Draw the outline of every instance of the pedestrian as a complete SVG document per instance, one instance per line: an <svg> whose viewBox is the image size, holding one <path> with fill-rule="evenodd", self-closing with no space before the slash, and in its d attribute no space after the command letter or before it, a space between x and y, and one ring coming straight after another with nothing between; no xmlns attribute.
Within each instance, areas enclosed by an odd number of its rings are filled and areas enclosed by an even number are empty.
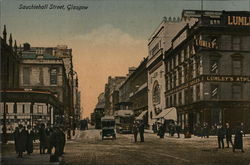
<svg viewBox="0 0 250 165"><path fill-rule="evenodd" d="M141 142L144 142L144 124L142 120L139 126L139 130Z"/></svg>
<svg viewBox="0 0 250 165"><path fill-rule="evenodd" d="M243 132L244 138L245 136L245 129L244 124L245 123L241 122L241 127L240 125L241 131Z"/></svg>
<svg viewBox="0 0 250 165"><path fill-rule="evenodd" d="M224 149L224 139L225 135L224 128L223 129L222 125L218 125L217 134L218 144L218 148L220 148Z"/></svg>
<svg viewBox="0 0 250 165"><path fill-rule="evenodd" d="M26 149L27 133L24 129L23 125L21 124L19 124L18 128L18 132L17 130L15 137L16 135L15 139L16 143L16 151L18 154L17 158L22 158L23 156L23 151L24 153Z"/></svg>
<svg viewBox="0 0 250 165"><path fill-rule="evenodd" d="M18 153L17 150L17 135L19 131L18 125L15 129L14 134L13 132L14 140L14 144L16 153Z"/></svg>
<svg viewBox="0 0 250 165"><path fill-rule="evenodd" d="M138 130L138 123L135 121L134 121L132 130L134 137L134 142L137 142Z"/></svg>
<svg viewBox="0 0 250 165"><path fill-rule="evenodd" d="M51 151L53 147L52 140L51 142L52 139L51 138L53 131L53 130L50 125L49 123L46 129L45 130L46 138L45 142L46 140L45 144L46 142L47 153L50 154L51 154Z"/></svg>
<svg viewBox="0 0 250 165"><path fill-rule="evenodd" d="M157 122L153 123L152 128L153 132L156 133L157 133L157 123L155 123Z"/></svg>
<svg viewBox="0 0 250 165"><path fill-rule="evenodd" d="M164 138L165 134L164 125L162 124L160 124L159 129L158 135L160 138Z"/></svg>
<svg viewBox="0 0 250 165"><path fill-rule="evenodd" d="M232 130L229 124L230 123L226 123L226 127L225 132L226 136L227 148L229 148L229 144L230 142L233 148L232 135Z"/></svg>
<svg viewBox="0 0 250 165"><path fill-rule="evenodd" d="M204 122L204 127L203 128L204 134L204 138L207 137L205 138L209 138L209 130L208 123L206 122Z"/></svg>
<svg viewBox="0 0 250 165"><path fill-rule="evenodd" d="M62 126L60 127L59 128L59 132L58 136L59 140L59 156L62 156L64 153L64 149L66 142L66 140L64 130Z"/></svg>
<svg viewBox="0 0 250 165"><path fill-rule="evenodd" d="M233 148L233 152L235 152L235 149L241 149L241 152L244 152L243 147L243 132L241 128L242 127L238 127L236 130L235 135Z"/></svg>
<svg viewBox="0 0 250 165"><path fill-rule="evenodd" d="M31 125L28 125L27 128L27 140L26 147L27 153L29 156L32 152L33 154L33 147L34 135L34 131L32 129Z"/></svg>
<svg viewBox="0 0 250 165"><path fill-rule="evenodd" d="M181 127L179 123L177 123L176 126L176 128L175 128L178 138L180 138Z"/></svg>
<svg viewBox="0 0 250 165"><path fill-rule="evenodd" d="M42 123L39 130L39 134L40 148L40 154L45 154L46 142L46 138L45 127L44 123Z"/></svg>

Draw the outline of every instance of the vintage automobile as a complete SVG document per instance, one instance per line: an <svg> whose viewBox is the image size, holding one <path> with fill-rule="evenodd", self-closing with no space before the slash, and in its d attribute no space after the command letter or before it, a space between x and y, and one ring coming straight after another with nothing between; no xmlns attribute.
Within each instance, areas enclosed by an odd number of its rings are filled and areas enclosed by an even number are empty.
<svg viewBox="0 0 250 165"><path fill-rule="evenodd" d="M112 139L116 139L115 123L115 120L113 116L105 116L101 118L101 126L102 128L101 135L103 141L104 137L112 137Z"/></svg>

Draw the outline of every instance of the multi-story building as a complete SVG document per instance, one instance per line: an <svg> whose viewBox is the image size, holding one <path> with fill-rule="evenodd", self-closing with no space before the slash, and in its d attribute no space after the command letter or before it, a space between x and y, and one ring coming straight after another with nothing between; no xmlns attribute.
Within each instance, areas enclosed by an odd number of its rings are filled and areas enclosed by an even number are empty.
<svg viewBox="0 0 250 165"><path fill-rule="evenodd" d="M166 53L172 45L171 41L176 34L184 27L187 26L187 23L194 25L195 19L188 19L172 18L168 18L164 17L163 20L150 37L148 41L148 51L149 49L147 64L146 66L148 71L148 119L150 127L157 119L156 117L165 109L167 108L166 103L165 93L166 91L165 74L166 67L164 61L165 55ZM184 35L180 37L185 37Z"/></svg>
<svg viewBox="0 0 250 165"><path fill-rule="evenodd" d="M59 59L61 59L64 65L65 69L65 76L68 78L69 84L70 89L68 93L68 100L70 104L69 107L69 116L72 116L73 118L72 122L74 122L78 123L80 118L80 106L78 105L77 104L80 96L78 92L79 91L78 86L78 76L76 70L75 72L73 68L72 55L72 49L68 48L67 45L59 45L55 47L31 47L30 43L25 43L23 47L22 46L21 51L27 55L38 54L43 54L53 56Z"/></svg>
<svg viewBox="0 0 250 165"><path fill-rule="evenodd" d="M119 103L120 107L124 107L120 109L129 109L133 110L136 117L138 117L141 113L142 115L140 116L142 119L144 114L146 117L146 113L148 109L148 101L147 82L147 71L146 66L147 62L147 58L144 58L138 67L133 69L133 71L132 72L129 68L130 71L127 78L122 84L119 88ZM123 106L127 104L127 108ZM147 120L144 122L147 123Z"/></svg>
<svg viewBox="0 0 250 165"><path fill-rule="evenodd" d="M187 25L173 38L171 48L166 52L164 61L166 66L165 71L166 84L165 85L166 90L165 97L166 107L176 107L178 111L178 120L183 126L186 125L192 130L196 124L206 122L211 126L220 123L224 124L227 122L234 126L241 122L245 124L247 130L249 133L250 117L250 52L250 12L236 12L214 11L200 11L190 10L188 11L183 11L183 19L198 18L198 21L193 25ZM181 41L176 44L177 39Z"/></svg>
<svg viewBox="0 0 250 165"><path fill-rule="evenodd" d="M41 122L53 124L56 122L63 122L63 114L67 102L65 101L67 89L65 85L66 80L64 78L65 71L62 60L49 55L39 54L22 54L21 48L19 48L19 53L17 53L18 49L15 40L14 49L12 45L12 37L9 38L9 46L6 41L6 27L4 27L3 40L1 37L1 89L0 116L3 128L3 133L13 130L18 123L29 124L41 123Z"/></svg>
<svg viewBox="0 0 250 165"><path fill-rule="evenodd" d="M121 76L117 76L113 78L110 76L109 75L108 81L105 85L105 90L104 94L105 106L104 110L106 115L112 115L114 114L114 110L116 110L117 106L117 105L119 102L119 87L124 80L125 82L126 77Z"/></svg>

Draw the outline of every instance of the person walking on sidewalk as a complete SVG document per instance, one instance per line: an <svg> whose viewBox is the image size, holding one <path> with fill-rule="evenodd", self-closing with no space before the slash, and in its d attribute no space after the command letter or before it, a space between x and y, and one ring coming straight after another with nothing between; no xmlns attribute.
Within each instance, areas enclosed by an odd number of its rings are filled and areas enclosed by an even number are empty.
<svg viewBox="0 0 250 165"><path fill-rule="evenodd" d="M230 142L233 148L232 135L232 131L230 126L229 123L226 123L226 127L225 132L226 136L227 148L229 148L229 144Z"/></svg>
<svg viewBox="0 0 250 165"><path fill-rule="evenodd" d="M219 125L218 126L217 132L218 144L218 148L220 148L224 149L224 143L225 133L224 129L221 124Z"/></svg>
<svg viewBox="0 0 250 165"><path fill-rule="evenodd" d="M133 131L134 138L134 142L137 142L138 130L138 123L135 121L134 120L133 126L132 133Z"/></svg>
<svg viewBox="0 0 250 165"><path fill-rule="evenodd" d="M23 125L20 124L18 128L18 132L17 130L15 139L16 143L16 151L18 154L19 155L16 157L21 158L23 157L23 151L24 153L26 149L27 133L24 128Z"/></svg>
<svg viewBox="0 0 250 165"><path fill-rule="evenodd" d="M29 156L32 152L33 154L33 145L34 137L34 133L31 127L31 125L28 125L27 128L27 140L26 147L27 153Z"/></svg>
<svg viewBox="0 0 250 165"><path fill-rule="evenodd" d="M139 130L141 143L142 142L144 142L144 124L142 120L139 126Z"/></svg>
<svg viewBox="0 0 250 165"><path fill-rule="evenodd" d="M241 152L244 152L243 147L243 132L241 128L239 126L236 130L235 135L233 148L233 152L235 152L235 149L241 149Z"/></svg>
<svg viewBox="0 0 250 165"><path fill-rule="evenodd" d="M39 130L39 134L40 148L40 154L45 154L46 142L46 136L45 129L45 125L46 124L42 123L40 129Z"/></svg>
<svg viewBox="0 0 250 165"><path fill-rule="evenodd" d="M179 123L178 124L177 122L176 127L175 129L179 139L180 137L181 127Z"/></svg>

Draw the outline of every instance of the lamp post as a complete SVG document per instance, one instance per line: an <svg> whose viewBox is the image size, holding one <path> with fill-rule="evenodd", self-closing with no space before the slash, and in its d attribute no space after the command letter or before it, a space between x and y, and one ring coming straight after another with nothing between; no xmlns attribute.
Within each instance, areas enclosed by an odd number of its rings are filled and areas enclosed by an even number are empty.
<svg viewBox="0 0 250 165"><path fill-rule="evenodd" d="M71 77L71 92L70 103L69 116L68 114L69 118L69 124L68 139L71 139L71 135L72 123L73 121L73 135L75 135L75 114L74 99L74 90L77 86L78 88L78 77L77 72L75 72L72 68L71 70L68 74L68 78ZM76 83L74 87L74 75L76 75L76 80L75 84Z"/></svg>

